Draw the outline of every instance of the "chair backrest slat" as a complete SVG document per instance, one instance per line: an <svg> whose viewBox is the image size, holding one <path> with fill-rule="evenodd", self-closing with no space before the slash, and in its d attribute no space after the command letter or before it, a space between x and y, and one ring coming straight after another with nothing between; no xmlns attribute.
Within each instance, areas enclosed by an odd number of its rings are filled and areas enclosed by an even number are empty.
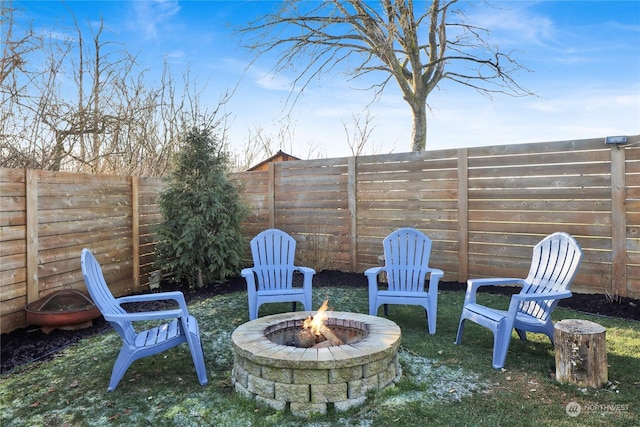
<svg viewBox="0 0 640 427"><path fill-rule="evenodd" d="M573 237L563 232L559 232L549 235L534 247L531 266L524 286L521 293L526 294L542 294L568 290L576 275L582 259L582 250ZM545 321L557 303L557 299L534 302L523 302L520 307L519 311Z"/></svg>

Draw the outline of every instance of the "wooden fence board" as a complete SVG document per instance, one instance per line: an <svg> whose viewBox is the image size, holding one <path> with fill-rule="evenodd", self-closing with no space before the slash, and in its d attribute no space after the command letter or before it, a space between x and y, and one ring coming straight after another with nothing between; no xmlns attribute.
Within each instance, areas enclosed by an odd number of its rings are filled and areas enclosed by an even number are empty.
<svg viewBox="0 0 640 427"><path fill-rule="evenodd" d="M603 149L604 144L602 139L590 139L588 140L566 141L558 141L542 143L534 143L477 147L469 148L469 157L483 156L491 158L510 156L538 156L547 153L559 154L564 153L573 153L583 151L599 150ZM630 137L630 142L635 139Z"/></svg>
<svg viewBox="0 0 640 427"><path fill-rule="evenodd" d="M552 212L556 211L601 212L610 212L611 208L611 204L609 199L605 200L552 200L527 199L520 200L484 200L474 201L474 210L503 211L541 211Z"/></svg>
<svg viewBox="0 0 640 427"><path fill-rule="evenodd" d="M583 189L577 189L573 188L568 192L562 188L527 188L526 192L519 188L501 189L488 189L484 188L478 189L469 187L469 198L470 202L476 200L482 199L505 200L535 199L544 200L576 200L576 192L580 191L580 199L610 200L610 187Z"/></svg>
<svg viewBox="0 0 640 427"><path fill-rule="evenodd" d="M537 223L520 223L498 222L477 222L470 221L470 232L510 233L511 234L523 233L538 234L536 233L550 234L557 231L564 231L574 235L606 236L610 233L611 227L607 226L566 224L561 226L557 224Z"/></svg>
<svg viewBox="0 0 640 427"><path fill-rule="evenodd" d="M10 316L15 313L21 314L24 318L23 309L26 305L26 297L22 296L23 297L19 297L5 300L0 307L0 315L3 321L3 329L4 327L4 322L6 317Z"/></svg>
<svg viewBox="0 0 640 427"><path fill-rule="evenodd" d="M26 209L26 200L24 196L16 196L5 193L5 189L3 185L2 192L2 196L0 196L0 212L23 211ZM24 189L24 185L22 185L23 191Z"/></svg>
<svg viewBox="0 0 640 427"><path fill-rule="evenodd" d="M0 271L10 271L26 267L26 252L19 252L17 253L0 257Z"/></svg>
<svg viewBox="0 0 640 427"><path fill-rule="evenodd" d="M26 178L25 177L25 169L18 169L0 168L0 183L24 183Z"/></svg>
<svg viewBox="0 0 640 427"><path fill-rule="evenodd" d="M534 176L561 176L581 174L609 176L611 172L608 162L602 162L595 163L589 163L576 165L575 162L569 169L567 164L562 163L525 165L512 165L500 167L495 167L469 168L469 178L474 179L479 179L493 177L511 177ZM574 160L576 155L572 155Z"/></svg>
<svg viewBox="0 0 640 427"><path fill-rule="evenodd" d="M123 228L128 229L130 234L132 223L131 218L123 216L117 217L111 217L95 216L88 213L87 217L92 219L86 220L79 219L74 221L56 222L41 224L40 228L42 237L61 236L63 240L70 236L72 237L77 234L86 232L93 233L97 233L101 231L110 230L117 232Z"/></svg>
<svg viewBox="0 0 640 427"><path fill-rule="evenodd" d="M18 240L26 238L26 225L21 225L19 226L4 226L0 228L0 242L9 245L9 242Z"/></svg>
<svg viewBox="0 0 640 427"><path fill-rule="evenodd" d="M92 196L41 196L39 199L39 210L81 209L94 209L98 206L103 205L108 202L109 205L121 207L130 207L131 203L131 196L124 194L120 194L116 197L113 197L108 201L103 198L99 198Z"/></svg>
<svg viewBox="0 0 640 427"><path fill-rule="evenodd" d="M26 242L24 233L21 233L19 239L13 240L4 241L0 241L0 270L7 268L2 261L2 257L17 256L26 259Z"/></svg>
<svg viewBox="0 0 640 427"><path fill-rule="evenodd" d="M100 210L76 209L69 209L62 212L59 210L49 210L43 211L39 214L38 221L42 223L65 222L85 220L95 220L113 218L125 218L130 217L130 210L128 207L116 206L112 206L108 209Z"/></svg>
<svg viewBox="0 0 640 427"><path fill-rule="evenodd" d="M7 300L23 297L25 297L25 284L24 280L20 281L15 280L17 281L9 282L4 286L0 287L0 300L4 301Z"/></svg>
<svg viewBox="0 0 640 427"><path fill-rule="evenodd" d="M568 189L582 189L591 187L610 188L610 177L591 175L587 176L581 175L575 175L573 176L553 176L535 177L531 176L511 177L503 177L476 179L470 178L470 186L479 189L494 189L498 190L516 188L522 191L531 188L559 188L565 191Z"/></svg>
<svg viewBox="0 0 640 427"><path fill-rule="evenodd" d="M610 225L612 220L609 212L568 212L552 211L548 212L542 211L498 211L476 210L469 210L469 221L496 222L513 222L520 223L524 222L539 223L570 224Z"/></svg>

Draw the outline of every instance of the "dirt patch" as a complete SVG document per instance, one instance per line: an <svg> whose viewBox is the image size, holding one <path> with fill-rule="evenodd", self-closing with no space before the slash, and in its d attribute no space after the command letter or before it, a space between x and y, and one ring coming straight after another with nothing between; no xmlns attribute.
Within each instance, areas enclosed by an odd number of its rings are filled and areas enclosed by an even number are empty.
<svg viewBox="0 0 640 427"><path fill-rule="evenodd" d="M93 327L71 331L55 330L48 334L44 334L37 325L0 335L1 357L1 373L10 372L18 366L33 361L51 359L62 349L87 337L111 330L111 326L101 316L93 321ZM617 317L640 321L640 303L639 299L623 298L615 304L602 295L574 294L572 298L563 300L558 304L562 307L588 313L611 317ZM331 287L367 287L367 279L363 274L334 271L324 271L315 275L313 281L314 288ZM225 293L246 291L246 283L242 277L237 276L224 283L217 283L212 286L199 290L179 289L184 292L188 303ZM440 290L465 292L466 284L450 282L444 282L439 285ZM485 289L480 291L510 295L519 290L516 288L502 287ZM139 310L147 310L157 308L154 304L148 303L135 307ZM176 289L176 284L163 283L162 290Z"/></svg>
<svg viewBox="0 0 640 427"><path fill-rule="evenodd" d="M614 317L640 321L640 300L631 298L620 298L615 302L610 301L605 295L597 294L580 294L574 293L571 298L564 299L560 300L558 306L569 309L581 312L608 317ZM520 291L520 287L488 287L479 289L480 292L508 295L516 293ZM440 284L439 289L445 290L466 292L466 284L447 282Z"/></svg>

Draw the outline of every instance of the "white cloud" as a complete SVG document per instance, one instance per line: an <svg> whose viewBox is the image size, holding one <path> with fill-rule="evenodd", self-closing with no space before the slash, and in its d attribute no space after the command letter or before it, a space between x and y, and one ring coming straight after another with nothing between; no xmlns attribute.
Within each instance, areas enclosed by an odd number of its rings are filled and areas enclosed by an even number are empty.
<svg viewBox="0 0 640 427"><path fill-rule="evenodd" d="M158 27L164 24L170 18L178 14L180 7L177 0L154 0L150 1L134 1L130 3L134 12L135 20L132 26L139 28L147 39L156 39L158 35Z"/></svg>
<svg viewBox="0 0 640 427"><path fill-rule="evenodd" d="M466 14L469 22L478 27L489 29L493 35L492 39L502 46L544 45L555 38L556 30L552 20L547 17L534 13L530 10L531 2L508 2L508 7L503 7L504 3L493 3L493 7L486 7L469 9Z"/></svg>
<svg viewBox="0 0 640 427"><path fill-rule="evenodd" d="M255 76L254 81L257 86L263 89L271 91L289 91L291 88L291 81L287 78L282 75L275 75L271 73L257 73Z"/></svg>

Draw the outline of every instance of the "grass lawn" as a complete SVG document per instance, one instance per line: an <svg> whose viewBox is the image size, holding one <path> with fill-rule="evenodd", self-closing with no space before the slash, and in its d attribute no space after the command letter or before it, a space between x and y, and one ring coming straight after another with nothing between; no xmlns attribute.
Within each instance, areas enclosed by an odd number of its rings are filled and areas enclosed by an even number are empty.
<svg viewBox="0 0 640 427"><path fill-rule="evenodd" d="M246 293L239 293L216 296L190 305L190 312L199 319L209 377L208 386L200 386L186 345L137 361L131 366L114 392L106 391L112 367L121 345L120 337L114 332L88 338L65 350L53 360L25 365L0 378L0 426L83 426L116 425L139 426L410 426L441 425L464 426L640 426L640 322L586 315L559 308L554 311L554 320L575 318L591 320L606 327L610 388L586 389L556 383L554 374L554 350L544 335L530 335L529 341L521 342L514 334L504 370L494 370L491 366L493 338L489 330L467 321L462 346L453 344L464 296L462 292L441 292L439 296L437 334L428 336L423 309L410 306L389 306L389 315L402 329L401 362L404 376L396 385L371 394L364 405L346 412L330 412L326 415L303 419L259 405L236 394L231 385L230 374L234 362L229 338L235 328L248 320ZM328 297L331 308L340 311L367 312L367 289L322 288L314 290L314 308ZM509 300L506 296L482 294L478 302L506 308ZM289 311L290 303L262 305L259 316ZM581 410L577 416L567 416L566 405L578 403Z"/></svg>

